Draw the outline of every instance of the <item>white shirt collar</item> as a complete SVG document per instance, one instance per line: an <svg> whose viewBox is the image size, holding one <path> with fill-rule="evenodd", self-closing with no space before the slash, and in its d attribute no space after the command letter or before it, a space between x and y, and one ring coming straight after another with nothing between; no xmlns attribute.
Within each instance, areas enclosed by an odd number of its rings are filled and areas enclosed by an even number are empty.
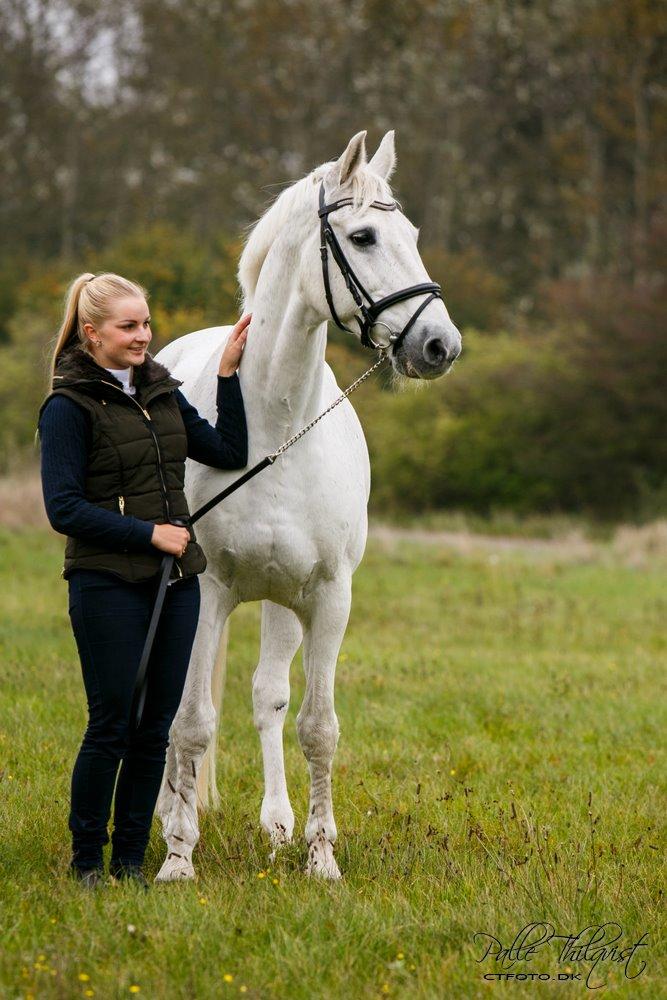
<svg viewBox="0 0 667 1000"><path fill-rule="evenodd" d="M131 378L133 370L131 366L126 369L117 369L107 368L106 370L110 372L116 378L123 383L123 387L125 392L131 395L136 395L136 388L131 382Z"/></svg>

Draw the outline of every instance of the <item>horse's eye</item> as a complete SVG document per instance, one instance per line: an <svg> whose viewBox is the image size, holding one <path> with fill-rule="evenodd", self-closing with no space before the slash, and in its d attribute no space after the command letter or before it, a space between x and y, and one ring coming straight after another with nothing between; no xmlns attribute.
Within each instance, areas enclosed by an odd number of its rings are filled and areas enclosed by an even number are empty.
<svg viewBox="0 0 667 1000"><path fill-rule="evenodd" d="M353 233L349 237L355 245L362 246L367 246L375 243L375 236L374 231L367 229Z"/></svg>

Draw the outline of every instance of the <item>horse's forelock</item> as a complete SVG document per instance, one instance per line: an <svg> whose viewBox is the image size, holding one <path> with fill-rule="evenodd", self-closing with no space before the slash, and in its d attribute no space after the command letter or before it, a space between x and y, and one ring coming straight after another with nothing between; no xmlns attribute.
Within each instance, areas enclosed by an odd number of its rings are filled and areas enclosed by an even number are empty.
<svg viewBox="0 0 667 1000"><path fill-rule="evenodd" d="M243 294L243 312L250 307L263 263L274 240L286 225L304 208L313 211L313 225L317 217L317 190L322 179L334 164L330 162L321 165L283 190L249 229L239 263L238 278ZM339 195L349 194L353 199L352 210L356 215L364 212L374 200L392 200L390 183L363 164L352 176Z"/></svg>

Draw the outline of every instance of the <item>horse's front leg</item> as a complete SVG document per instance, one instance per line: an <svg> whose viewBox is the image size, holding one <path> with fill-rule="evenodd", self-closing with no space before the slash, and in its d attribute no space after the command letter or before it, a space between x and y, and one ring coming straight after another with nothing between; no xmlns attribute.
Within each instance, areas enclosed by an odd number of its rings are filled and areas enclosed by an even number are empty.
<svg viewBox="0 0 667 1000"><path fill-rule="evenodd" d="M263 757L265 790L259 822L269 835L273 849L272 859L278 846L291 840L294 826L294 816L289 799L285 775L283 749L283 729L290 698L289 672L292 660L301 643L303 634L300 623L293 611L265 599L262 603L261 645L259 662L253 676L252 690L254 721L260 737Z"/></svg>
<svg viewBox="0 0 667 1000"><path fill-rule="evenodd" d="M170 751L157 804L168 852L155 881L172 881L196 877L191 856L199 836L197 789L197 777L201 763L216 726L216 713L211 694L211 677L225 621L235 606L227 589L219 586L207 572L200 576L201 598L200 616L182 698L170 730Z"/></svg>
<svg viewBox="0 0 667 1000"><path fill-rule="evenodd" d="M332 764L339 733L338 721L334 708L334 683L336 662L349 616L351 600L351 580L349 576L322 583L313 593L302 619L304 630L303 658L306 677L306 691L297 719L297 731L301 747L308 762L311 782L309 812L305 830L308 852L307 874L333 879L342 877L332 852L337 833L333 812L331 785Z"/></svg>

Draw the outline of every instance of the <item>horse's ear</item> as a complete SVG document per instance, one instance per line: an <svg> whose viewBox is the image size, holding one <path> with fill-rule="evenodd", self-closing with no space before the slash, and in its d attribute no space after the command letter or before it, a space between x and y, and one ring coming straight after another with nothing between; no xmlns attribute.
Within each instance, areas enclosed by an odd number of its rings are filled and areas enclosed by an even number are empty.
<svg viewBox="0 0 667 1000"><path fill-rule="evenodd" d="M366 161L365 138L368 132L364 130L353 136L344 152L332 166L326 178L328 188L343 187L350 178Z"/></svg>
<svg viewBox="0 0 667 1000"><path fill-rule="evenodd" d="M394 130L390 130L384 136L378 148L368 164L368 168L388 181L395 168L396 163L395 146L394 138L395 134Z"/></svg>

